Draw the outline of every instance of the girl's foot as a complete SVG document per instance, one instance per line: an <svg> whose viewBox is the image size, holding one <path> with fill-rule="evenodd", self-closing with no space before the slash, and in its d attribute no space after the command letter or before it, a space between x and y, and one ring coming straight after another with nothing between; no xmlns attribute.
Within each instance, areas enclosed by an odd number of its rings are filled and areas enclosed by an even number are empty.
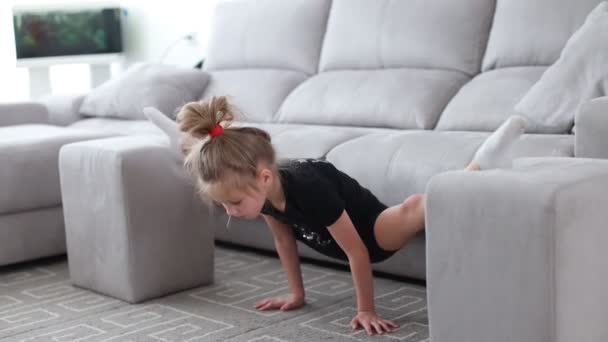
<svg viewBox="0 0 608 342"><path fill-rule="evenodd" d="M143 109L144 115L153 123L159 128L168 136L170 145L171 152L176 160L183 161L184 157L181 146L183 140L185 136L185 134L179 130L179 128L176 122L172 120L157 109L153 107L147 107Z"/></svg>
<svg viewBox="0 0 608 342"><path fill-rule="evenodd" d="M478 149L471 164L478 165L480 169L505 168L510 168L512 160L507 155L513 143L524 133L527 123L524 117L517 115L513 115L506 120L493 134L489 136L483 144Z"/></svg>

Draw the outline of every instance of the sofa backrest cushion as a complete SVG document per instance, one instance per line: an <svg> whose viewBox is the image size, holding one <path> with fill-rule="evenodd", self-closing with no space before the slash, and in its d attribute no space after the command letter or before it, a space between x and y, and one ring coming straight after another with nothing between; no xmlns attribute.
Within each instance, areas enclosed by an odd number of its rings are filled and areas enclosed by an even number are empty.
<svg viewBox="0 0 608 342"><path fill-rule="evenodd" d="M203 100L216 95L228 95L232 102L244 115L243 120L255 122L271 122L282 102L296 86L317 72L319 58L329 12L331 0L222 0L216 6L211 25L211 30L207 54L203 67L211 75L209 85L202 96Z"/></svg>
<svg viewBox="0 0 608 342"><path fill-rule="evenodd" d="M578 28L583 24L588 13L603 0L497 0L495 15L482 68L484 70L506 67L521 66L547 66L553 64L558 58L567 41Z"/></svg>
<svg viewBox="0 0 608 342"><path fill-rule="evenodd" d="M472 75L479 71L488 37L496 0L412 0L402 1L380 0L333 0L321 56L320 70L325 71L342 69L383 68L397 68L401 67L445 69L459 71Z"/></svg>
<svg viewBox="0 0 608 342"><path fill-rule="evenodd" d="M201 99L207 100L214 96L227 96L231 102L241 114L236 119L240 121L257 122L273 122L277 112L286 97L301 83L307 79L307 75L300 72L272 69L240 69L210 72L210 81Z"/></svg>
<svg viewBox="0 0 608 342"><path fill-rule="evenodd" d="M414 0L402 1L380 0L333 0L328 20L318 73L296 88L283 103L277 117L279 122L397 128L404 129L433 129L440 113L451 98L470 77L478 73L488 37L495 4L495 0Z"/></svg>
<svg viewBox="0 0 608 342"><path fill-rule="evenodd" d="M321 73L312 77L296 88L286 99L280 109L277 118L279 122L310 124L358 126L408 129L433 129L440 114L447 103L470 78L461 72L429 69L397 68L399 69L341 70Z"/></svg>
<svg viewBox="0 0 608 342"><path fill-rule="evenodd" d="M265 68L283 69L303 72L309 74L316 73L331 0L234 0L232 1L220 1L217 5L213 16L207 56L204 66L208 71L226 69Z"/></svg>
<svg viewBox="0 0 608 342"><path fill-rule="evenodd" d="M440 117L436 127L437 130L461 131L486 131L490 132L496 130L507 118L515 113L514 106L541 77L548 67L536 66L522 67L502 68L482 73L478 75L460 89L458 93L452 98Z"/></svg>

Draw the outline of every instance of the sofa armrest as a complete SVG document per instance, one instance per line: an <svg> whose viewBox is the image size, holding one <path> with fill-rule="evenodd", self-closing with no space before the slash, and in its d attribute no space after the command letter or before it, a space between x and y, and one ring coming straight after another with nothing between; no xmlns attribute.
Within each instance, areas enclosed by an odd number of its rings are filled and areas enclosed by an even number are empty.
<svg viewBox="0 0 608 342"><path fill-rule="evenodd" d="M608 96L594 99L585 103L576 115L575 120L575 156L585 158L599 158L608 159Z"/></svg>
<svg viewBox="0 0 608 342"><path fill-rule="evenodd" d="M46 107L48 114L48 122L53 125L66 126L84 118L79 114L79 109L86 94L71 94L69 95L50 95L44 96L38 99L39 102Z"/></svg>
<svg viewBox="0 0 608 342"><path fill-rule="evenodd" d="M604 323L608 313L608 297L604 294L608 283L606 267L608 236L606 225L608 221L608 161L574 158L539 158L515 162L513 170L494 170L478 172L449 172L432 177L428 187L427 208L427 278L430 337L433 342L462 341L593 341L608 340L608 326Z"/></svg>
<svg viewBox="0 0 608 342"><path fill-rule="evenodd" d="M48 113L47 109L43 104L35 102L17 102L13 103L0 103L0 126L7 126L23 124L48 123Z"/></svg>

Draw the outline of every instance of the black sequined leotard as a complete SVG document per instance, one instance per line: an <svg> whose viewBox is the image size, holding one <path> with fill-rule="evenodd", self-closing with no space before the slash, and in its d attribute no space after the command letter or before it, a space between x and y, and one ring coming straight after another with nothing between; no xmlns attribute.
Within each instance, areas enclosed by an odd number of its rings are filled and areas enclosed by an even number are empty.
<svg viewBox="0 0 608 342"><path fill-rule="evenodd" d="M297 239L317 251L327 256L344 260L348 260L345 254L326 228L335 223L345 209L356 229L367 248L372 262L380 262L391 256L395 252L383 250L378 244L374 236L373 229L376 218L387 206L382 203L367 189L360 185L357 181L338 169L328 161L312 159L288 159L279 161L279 172L286 201L285 211L281 212L277 209L267 200L262 209L262 214L268 215L291 227Z"/></svg>

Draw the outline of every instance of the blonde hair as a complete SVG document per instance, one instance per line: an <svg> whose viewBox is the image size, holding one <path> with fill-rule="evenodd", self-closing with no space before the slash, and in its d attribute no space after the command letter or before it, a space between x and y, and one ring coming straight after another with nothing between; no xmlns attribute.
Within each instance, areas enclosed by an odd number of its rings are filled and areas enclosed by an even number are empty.
<svg viewBox="0 0 608 342"><path fill-rule="evenodd" d="M275 151L272 145L270 135L264 130L253 127L231 127L237 113L236 108L229 103L225 96L214 97L207 101L186 103L177 115L177 120L180 130L186 133L187 137L183 146L186 155L184 166L197 180L197 185L201 196L205 201L209 185L218 184L222 186L234 186L247 189L249 185L254 187L254 182L260 162L266 162L275 171ZM209 136L216 125L222 126L224 132L214 137Z"/></svg>

